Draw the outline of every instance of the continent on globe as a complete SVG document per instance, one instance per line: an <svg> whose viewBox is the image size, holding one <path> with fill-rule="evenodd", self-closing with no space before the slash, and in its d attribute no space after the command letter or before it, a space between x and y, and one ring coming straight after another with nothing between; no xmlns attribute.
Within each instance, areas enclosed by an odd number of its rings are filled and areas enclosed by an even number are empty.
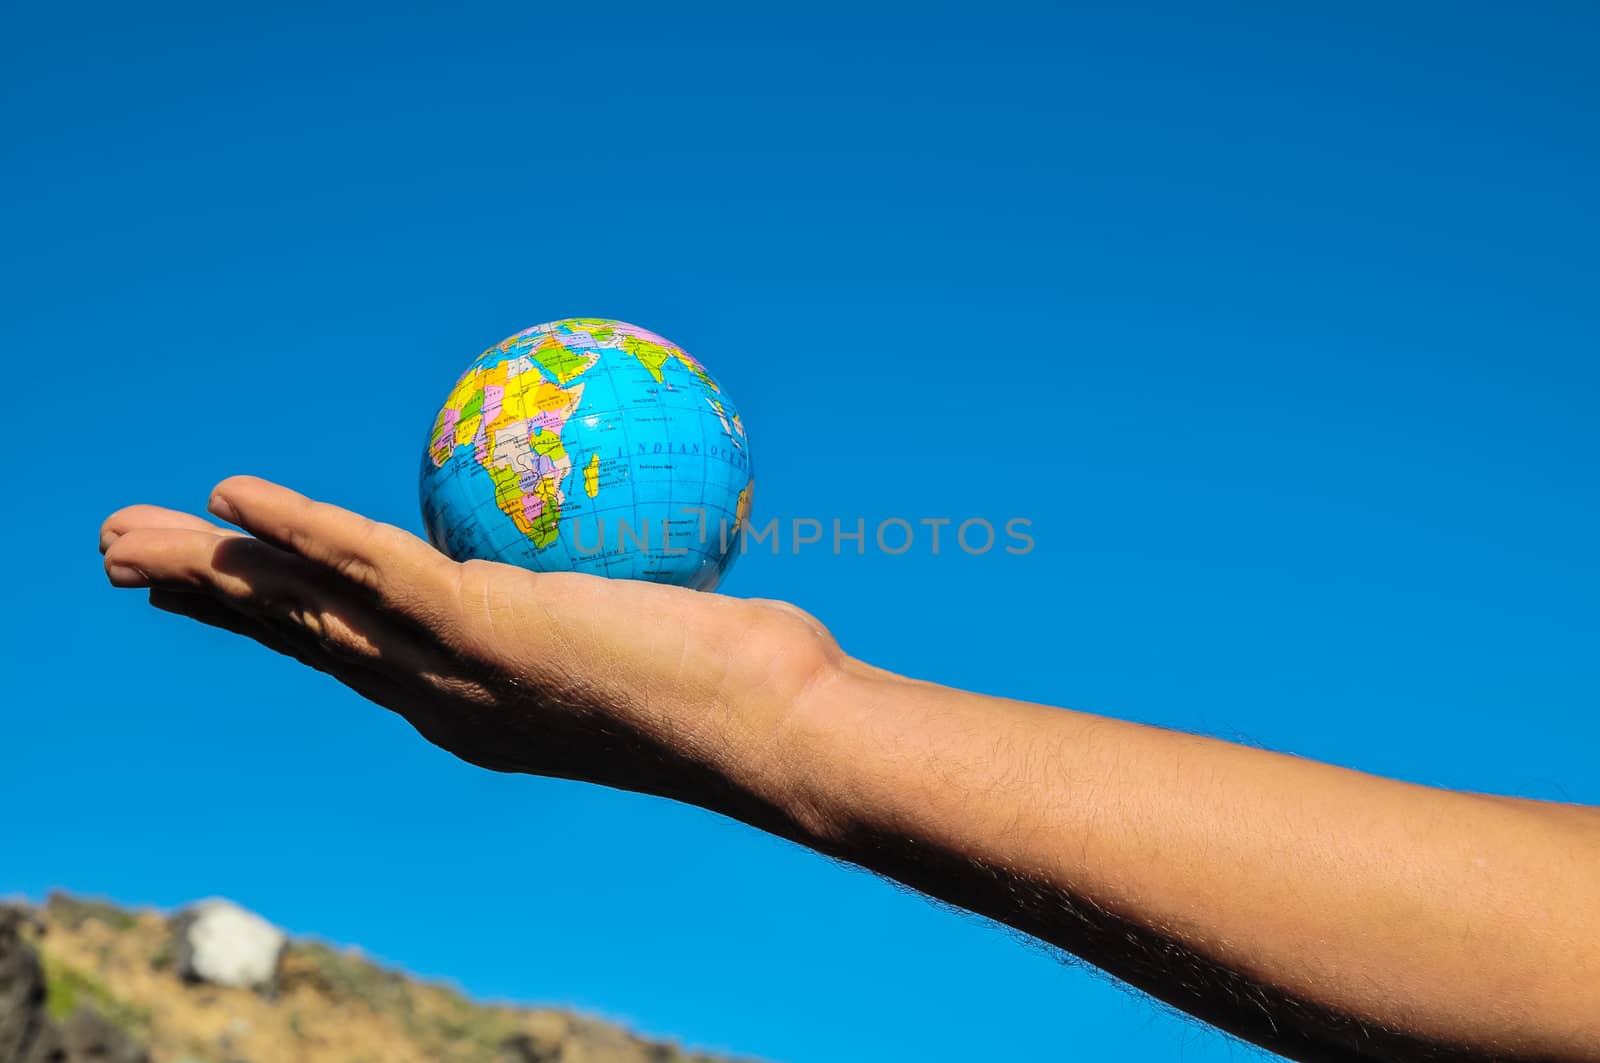
<svg viewBox="0 0 1600 1063"><path fill-rule="evenodd" d="M422 464L420 488L424 525L433 545L456 560L479 558L511 563L539 572L572 571L713 590L738 553L738 534L749 512L753 477L744 425L733 401L694 357L656 333L620 321L584 318L555 321L523 330L482 352L455 384L433 423Z"/></svg>

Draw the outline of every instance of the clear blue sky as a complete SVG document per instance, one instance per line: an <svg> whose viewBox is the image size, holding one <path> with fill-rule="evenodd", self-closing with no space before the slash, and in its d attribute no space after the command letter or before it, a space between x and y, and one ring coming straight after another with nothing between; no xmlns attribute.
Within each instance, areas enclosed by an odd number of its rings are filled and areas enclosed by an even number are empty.
<svg viewBox="0 0 1600 1063"><path fill-rule="evenodd" d="M139 500L199 509L217 478L254 472L416 529L419 448L445 390L475 352L522 326L571 314L619 317L667 334L704 360L738 399L752 433L757 517L1026 516L1035 522L1031 556L745 557L726 591L791 599L822 616L853 654L923 678L1228 736L1428 783L1597 802L1600 360L1596 9L1591 5L1153 5L754 9L373 5L26 6L11 8L0 40L3 353L8 393L6 691L0 711L1 892L67 888L163 906L223 893L279 921L486 995L574 1004L701 1044L803 1063L898 1059L1235 1059L1241 1051L1001 932L702 811L579 785L489 774L460 764L326 679L106 588L92 543L106 511Z"/></svg>

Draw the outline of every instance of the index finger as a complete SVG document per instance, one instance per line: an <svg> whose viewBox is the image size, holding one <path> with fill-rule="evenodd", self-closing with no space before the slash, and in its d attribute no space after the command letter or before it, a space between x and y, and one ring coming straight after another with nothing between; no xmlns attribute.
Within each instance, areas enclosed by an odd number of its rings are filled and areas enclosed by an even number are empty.
<svg viewBox="0 0 1600 1063"><path fill-rule="evenodd" d="M134 529L147 527L205 531L221 536L236 536L240 533L187 513L147 504L135 504L119 509L106 518L100 529L100 550L102 554L121 536Z"/></svg>
<svg viewBox="0 0 1600 1063"><path fill-rule="evenodd" d="M313 500L289 489L256 477L235 475L216 485L208 505L210 512L264 540L314 562L375 593L385 603L408 612L449 589L450 560L422 540L394 526L377 522L336 506Z"/></svg>

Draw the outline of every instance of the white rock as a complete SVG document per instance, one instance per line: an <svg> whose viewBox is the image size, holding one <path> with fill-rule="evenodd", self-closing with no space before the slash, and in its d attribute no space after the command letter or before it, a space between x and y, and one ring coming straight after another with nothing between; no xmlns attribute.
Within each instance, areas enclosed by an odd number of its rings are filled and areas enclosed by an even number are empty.
<svg viewBox="0 0 1600 1063"><path fill-rule="evenodd" d="M286 944L286 935L264 919L226 900L214 899L199 902L180 915L174 926L174 951L178 972L185 977L227 987L260 988L271 984L276 974L280 957Z"/></svg>

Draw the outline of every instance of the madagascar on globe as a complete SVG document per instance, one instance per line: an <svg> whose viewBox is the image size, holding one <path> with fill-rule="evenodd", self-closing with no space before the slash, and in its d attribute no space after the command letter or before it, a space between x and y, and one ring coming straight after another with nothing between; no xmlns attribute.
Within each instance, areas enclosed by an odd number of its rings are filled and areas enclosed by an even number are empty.
<svg viewBox="0 0 1600 1063"><path fill-rule="evenodd" d="M699 361L664 337L622 321L584 318L555 321L523 330L482 352L458 380L435 419L422 464L420 489L425 528L432 544L456 560L479 558L515 564L539 572L571 571L713 589L739 552L739 531L749 511L753 477L744 425L734 403Z"/></svg>

